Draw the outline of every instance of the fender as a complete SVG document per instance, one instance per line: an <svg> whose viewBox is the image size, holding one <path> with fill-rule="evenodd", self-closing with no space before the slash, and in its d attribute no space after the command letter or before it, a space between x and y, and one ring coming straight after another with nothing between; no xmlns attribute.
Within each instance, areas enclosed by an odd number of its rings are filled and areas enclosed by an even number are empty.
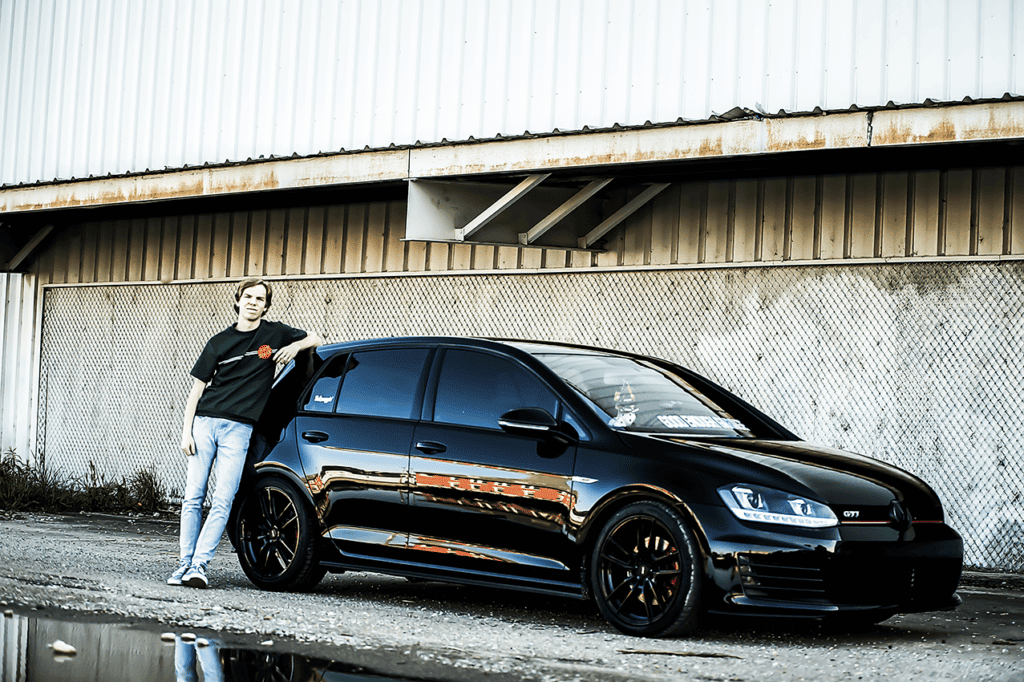
<svg viewBox="0 0 1024 682"><path fill-rule="evenodd" d="M591 534L599 532L605 521L619 509L632 502L647 500L660 501L679 511L690 525L703 549L707 550L707 542L695 521L695 517L686 502L669 490L650 484L638 484L609 491L589 511L581 514L585 519L576 532L576 544L582 548L588 544Z"/></svg>

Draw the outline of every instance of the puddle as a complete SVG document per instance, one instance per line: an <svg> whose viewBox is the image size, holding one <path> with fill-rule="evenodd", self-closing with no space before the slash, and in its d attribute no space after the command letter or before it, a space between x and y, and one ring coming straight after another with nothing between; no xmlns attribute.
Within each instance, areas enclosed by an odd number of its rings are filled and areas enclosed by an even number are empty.
<svg viewBox="0 0 1024 682"><path fill-rule="evenodd" d="M0 679L4 682L177 682L288 681L387 682L407 679L379 675L353 664L275 651L269 647L247 648L235 642L229 644L213 635L199 633L193 642L186 631L174 631L174 639L163 640L160 632L114 624L94 623L5 614L0 620ZM58 640L75 648L74 654L60 654L52 646Z"/></svg>

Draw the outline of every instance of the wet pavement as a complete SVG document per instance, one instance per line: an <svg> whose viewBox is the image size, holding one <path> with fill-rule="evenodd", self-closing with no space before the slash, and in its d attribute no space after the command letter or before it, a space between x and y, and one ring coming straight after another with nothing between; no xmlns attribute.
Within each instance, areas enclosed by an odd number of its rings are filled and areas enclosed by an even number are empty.
<svg viewBox="0 0 1024 682"><path fill-rule="evenodd" d="M410 678L381 675L370 669L338 661L275 650L272 639L254 646L236 637L219 633L163 632L120 624L44 618L7 613L0 623L0 642L4 643L0 660L0 679L11 682L22 682L50 680L64 682L200 682L326 680L350 682L384 682L406 680Z"/></svg>
<svg viewBox="0 0 1024 682"><path fill-rule="evenodd" d="M0 514L0 609L9 613L0 622L0 681L31 680L316 680L410 679L449 680L867 680L914 679L1024 681L1024 576L968 572L960 588L965 603L955 611L897 616L870 628L842 631L811 622L721 618L707 623L692 637L651 641L624 636L609 627L589 603L361 573L329 576L309 594L262 593L247 582L227 544L222 544L208 591L168 587L163 582L174 563L177 529L173 520ZM76 647L72 657L50 649L57 639Z"/></svg>

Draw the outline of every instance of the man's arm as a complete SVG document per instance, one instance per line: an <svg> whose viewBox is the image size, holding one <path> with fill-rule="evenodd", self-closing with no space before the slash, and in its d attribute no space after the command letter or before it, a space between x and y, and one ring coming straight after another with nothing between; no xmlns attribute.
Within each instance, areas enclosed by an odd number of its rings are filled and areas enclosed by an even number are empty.
<svg viewBox="0 0 1024 682"><path fill-rule="evenodd" d="M190 456L196 454L196 449L192 433L193 423L198 403L208 383L195 378L185 406L183 430L182 433L181 448L185 455Z"/></svg>
<svg viewBox="0 0 1024 682"><path fill-rule="evenodd" d="M323 343L320 337L314 332L308 332L306 337L281 348L273 356L274 361L280 364L286 364L295 358L298 353L306 349L318 347Z"/></svg>

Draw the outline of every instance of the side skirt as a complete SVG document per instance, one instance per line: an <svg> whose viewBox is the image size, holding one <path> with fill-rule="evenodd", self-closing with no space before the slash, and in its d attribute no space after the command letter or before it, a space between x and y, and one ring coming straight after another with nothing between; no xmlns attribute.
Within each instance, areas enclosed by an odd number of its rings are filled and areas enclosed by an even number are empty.
<svg viewBox="0 0 1024 682"><path fill-rule="evenodd" d="M430 564L389 559L346 552L338 552L337 560L321 560L321 565L332 571L359 570L398 576L424 579L487 587L493 587L586 600L582 584L576 583L546 580L475 570L441 567Z"/></svg>

